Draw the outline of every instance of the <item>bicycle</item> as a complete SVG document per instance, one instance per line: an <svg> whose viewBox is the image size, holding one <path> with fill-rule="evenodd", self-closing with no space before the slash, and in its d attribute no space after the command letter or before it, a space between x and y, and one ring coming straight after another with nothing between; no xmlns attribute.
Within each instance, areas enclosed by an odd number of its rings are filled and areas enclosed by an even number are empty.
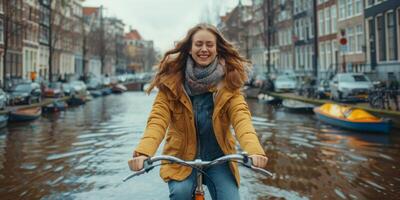
<svg viewBox="0 0 400 200"><path fill-rule="evenodd" d="M227 162L235 162L253 170L263 174L267 176L273 176L272 173L264 169L255 167L252 164L252 159L244 152L239 154L232 154L226 155L211 161L202 161L201 159L197 159L193 161L185 161L179 158L173 156L165 155L150 157L146 160L145 160L144 164L143 169L123 179L123 182L125 182L133 177L141 175L150 171L157 166L163 165L163 163L155 164L155 162L168 161L172 164L172 163L179 164L190 167L197 170L196 173L196 181L197 185L193 195L193 200L204 200L203 178L202 175L207 175L203 170L214 165L221 164ZM211 184L214 185L214 183Z"/></svg>

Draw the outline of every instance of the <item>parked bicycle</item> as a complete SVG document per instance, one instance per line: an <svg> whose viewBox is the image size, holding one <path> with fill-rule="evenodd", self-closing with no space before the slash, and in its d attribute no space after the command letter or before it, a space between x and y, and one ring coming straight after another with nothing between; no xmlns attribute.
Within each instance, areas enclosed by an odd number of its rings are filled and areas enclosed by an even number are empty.
<svg viewBox="0 0 400 200"><path fill-rule="evenodd" d="M398 96L400 92L399 90L391 90L384 88L377 88L369 91L368 97L368 101L369 105L373 108L384 109L391 109L392 102L398 112L399 108L399 101Z"/></svg>
<svg viewBox="0 0 400 200"><path fill-rule="evenodd" d="M138 171L131 175L123 179L124 182L136 176L141 175L150 171L156 167L165 164L173 164L173 163L182 165L190 167L196 170L196 184L197 182L196 188L192 196L194 200L204 200L203 175L207 177L209 176L205 172L205 170L210 167L215 165L222 164L228 162L235 162L240 164L255 171L259 172L267 176L273 176L273 174L265 169L259 168L253 166L251 158L247 155L248 154L244 152L240 154L234 154L226 155L211 161L203 161L199 159L192 161L185 161L179 158L173 156L165 155L150 157L144 162L144 166L142 170ZM215 188L215 185L210 178L208 178L214 186ZM168 163L161 163L161 161L168 161Z"/></svg>

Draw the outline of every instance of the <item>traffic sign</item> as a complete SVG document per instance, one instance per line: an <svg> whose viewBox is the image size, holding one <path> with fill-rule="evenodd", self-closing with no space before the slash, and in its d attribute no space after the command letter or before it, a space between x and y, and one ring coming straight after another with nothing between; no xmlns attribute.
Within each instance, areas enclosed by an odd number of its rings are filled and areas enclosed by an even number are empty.
<svg viewBox="0 0 400 200"><path fill-rule="evenodd" d="M347 39L343 37L339 40L339 43L342 45L346 45L347 43Z"/></svg>

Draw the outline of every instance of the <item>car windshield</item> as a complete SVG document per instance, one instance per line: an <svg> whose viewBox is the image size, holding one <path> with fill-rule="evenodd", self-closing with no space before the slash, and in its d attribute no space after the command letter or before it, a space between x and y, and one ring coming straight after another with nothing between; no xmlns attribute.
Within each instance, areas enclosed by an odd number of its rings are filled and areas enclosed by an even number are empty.
<svg viewBox="0 0 400 200"><path fill-rule="evenodd" d="M365 77L367 76L361 75L345 75L341 77L340 76L340 81L345 82L366 82L369 80Z"/></svg>
<svg viewBox="0 0 400 200"><path fill-rule="evenodd" d="M32 89L31 88L30 84L24 84L22 85L17 85L13 90L13 91L20 92L28 92Z"/></svg>

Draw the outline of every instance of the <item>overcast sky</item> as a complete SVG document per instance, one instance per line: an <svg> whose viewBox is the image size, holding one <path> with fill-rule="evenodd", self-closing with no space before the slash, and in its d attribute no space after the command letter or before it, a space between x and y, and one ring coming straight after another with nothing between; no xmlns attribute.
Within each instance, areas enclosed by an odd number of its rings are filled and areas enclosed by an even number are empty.
<svg viewBox="0 0 400 200"><path fill-rule="evenodd" d="M188 29L198 23L207 16L212 19L214 17L208 14L207 8L213 8L223 13L232 9L238 4L239 0L87 0L82 4L85 6L98 6L103 5L105 9L105 15L115 17L124 20L126 32L130 27L133 29L137 29L144 39L149 40L153 40L156 48L162 51L165 51L173 47L173 42L182 38L183 38ZM250 0L241 0L245 4L249 4Z"/></svg>

